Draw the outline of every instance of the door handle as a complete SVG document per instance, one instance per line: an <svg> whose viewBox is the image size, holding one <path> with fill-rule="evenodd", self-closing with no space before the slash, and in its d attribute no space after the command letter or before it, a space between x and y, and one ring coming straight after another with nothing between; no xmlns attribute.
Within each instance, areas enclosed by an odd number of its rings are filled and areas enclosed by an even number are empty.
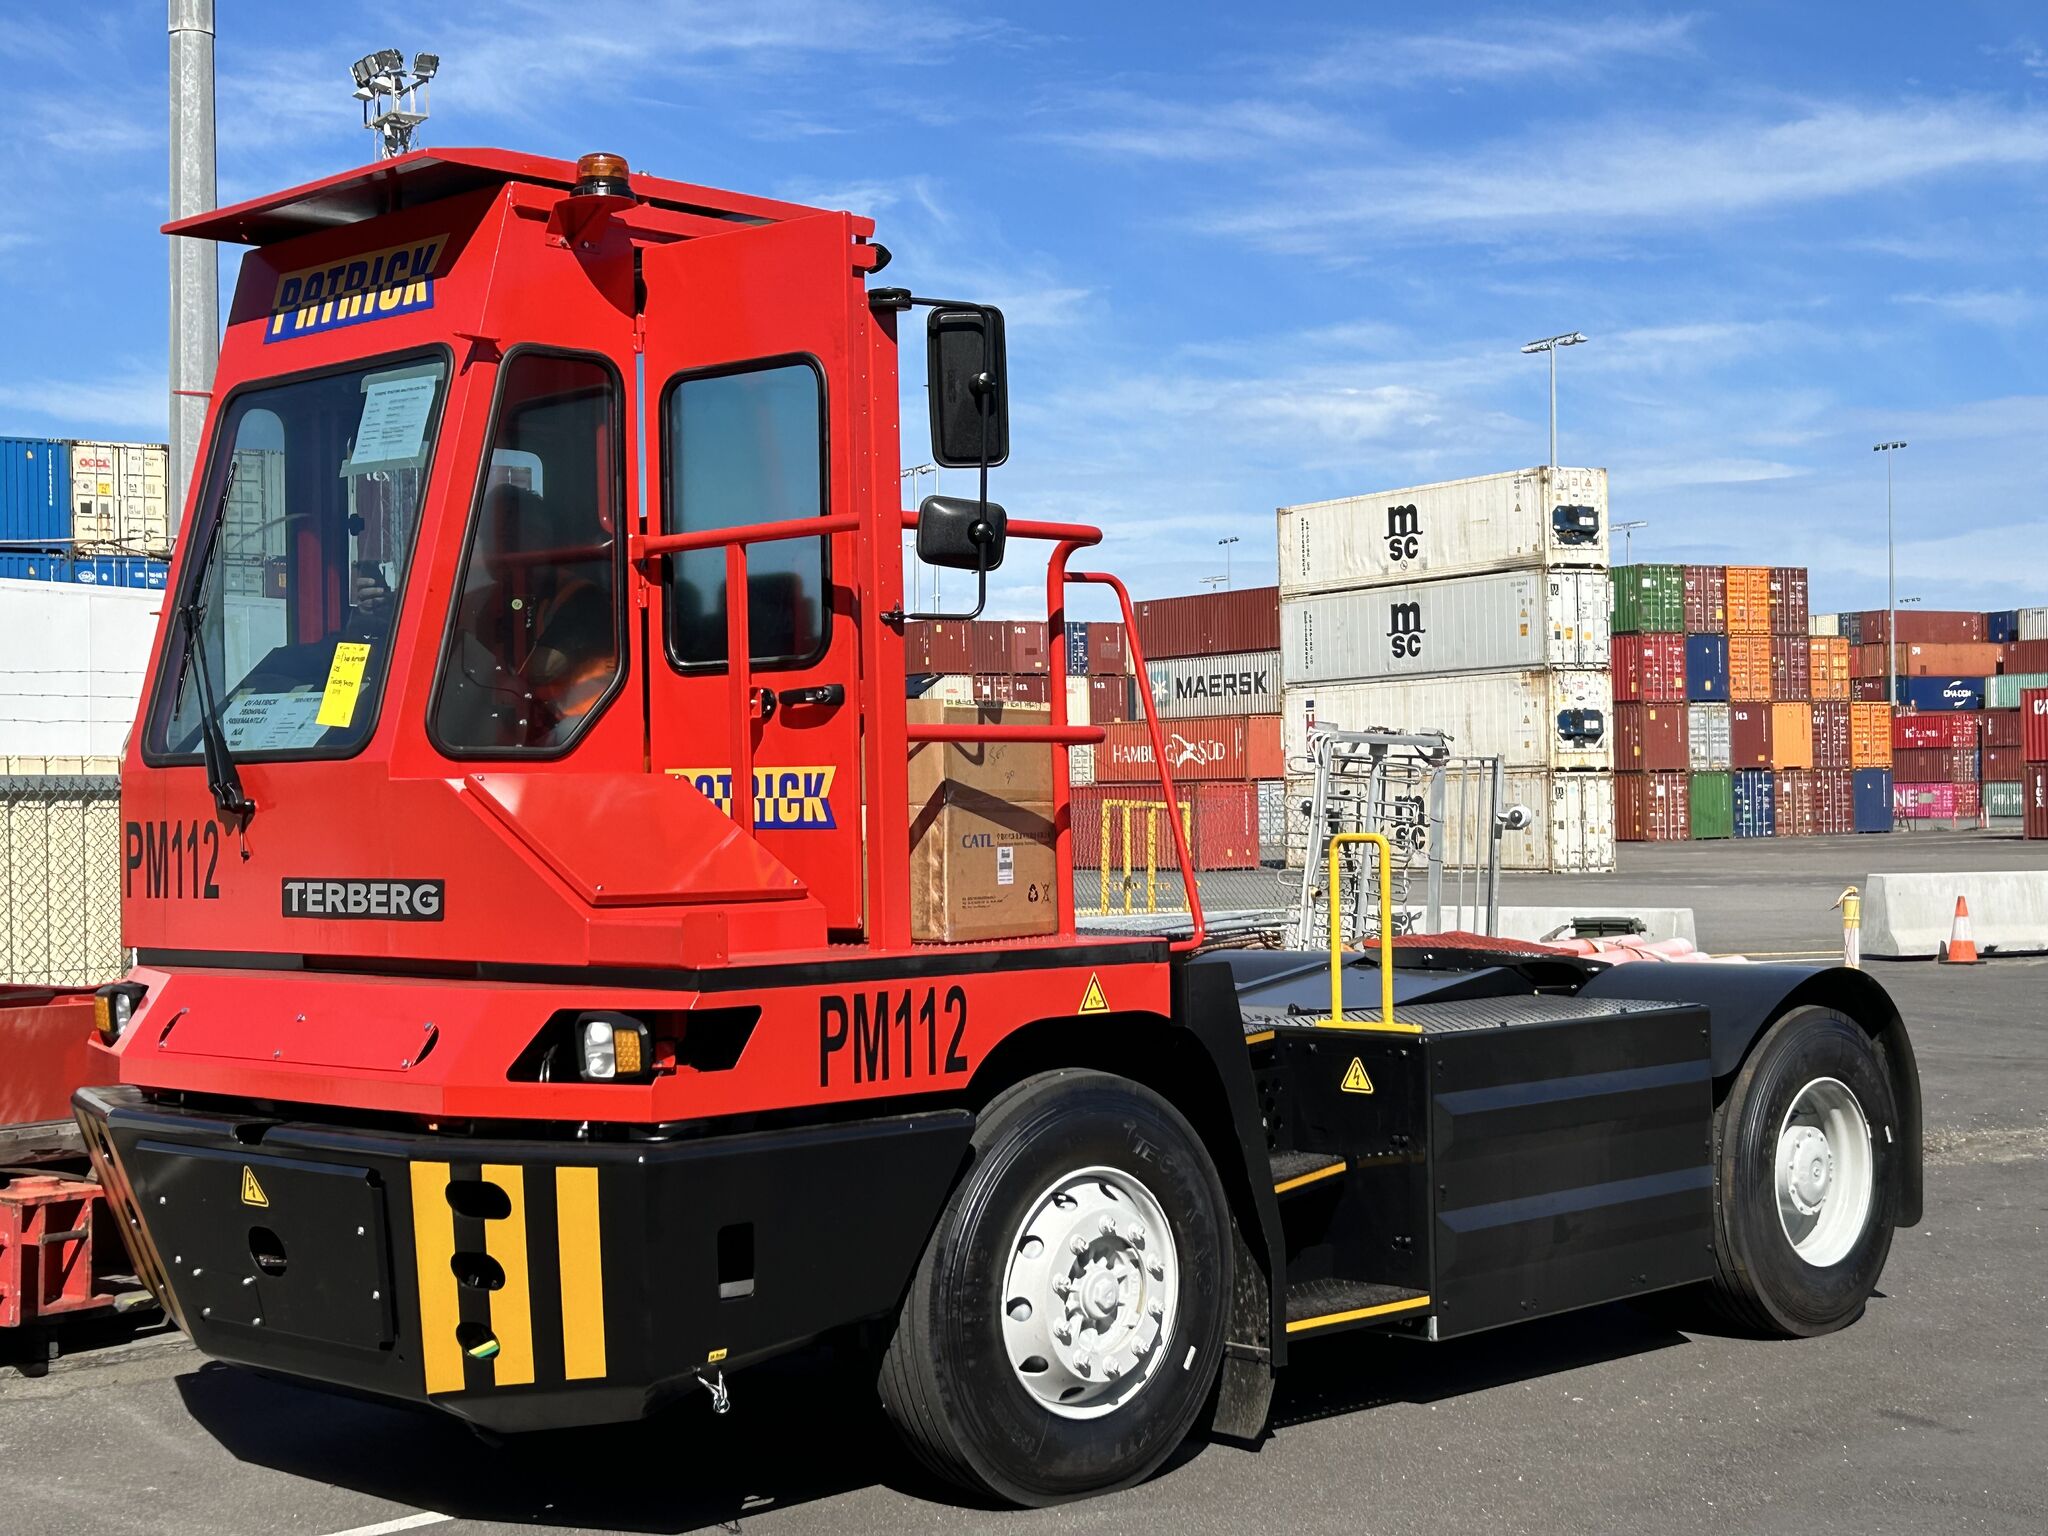
<svg viewBox="0 0 2048 1536"><path fill-rule="evenodd" d="M779 702L786 707L804 706L837 707L845 702L845 688L843 684L832 683L780 691Z"/></svg>

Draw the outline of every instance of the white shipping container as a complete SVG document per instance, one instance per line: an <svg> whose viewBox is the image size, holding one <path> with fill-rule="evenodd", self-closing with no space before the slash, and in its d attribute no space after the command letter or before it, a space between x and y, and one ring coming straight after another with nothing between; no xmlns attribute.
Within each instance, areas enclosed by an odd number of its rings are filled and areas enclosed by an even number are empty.
<svg viewBox="0 0 2048 1536"><path fill-rule="evenodd" d="M1077 725L1090 724L1092 711L1090 680L1085 676L1066 678L1067 723Z"/></svg>
<svg viewBox="0 0 2048 1536"><path fill-rule="evenodd" d="M2020 609L2018 613L2018 638L2022 640L2048 639L2048 605Z"/></svg>
<svg viewBox="0 0 2048 1536"><path fill-rule="evenodd" d="M1608 487L1606 470L1546 466L1277 509L1279 585L1282 596L1359 586L1527 567L1574 566L1605 568L1608 563Z"/></svg>
<svg viewBox="0 0 2048 1536"><path fill-rule="evenodd" d="M1528 770L1504 772L1502 810L1520 804L1530 812L1530 824L1520 831L1503 831L1500 841L1501 868L1514 872L1605 873L1614 869L1614 781L1612 773ZM1469 859L1477 845L1488 803L1485 787L1472 783L1461 796L1457 785L1446 786L1446 816L1461 822L1440 832L1446 860ZM1286 781L1285 796L1289 823L1284 856L1297 869L1310 846L1304 807L1313 800L1313 776L1297 776ZM1444 913L1444 926L1469 925L1476 920L1471 913ZM1420 893L1420 882L1411 882L1411 899ZM1447 900L1454 883L1446 877Z"/></svg>
<svg viewBox="0 0 2048 1536"><path fill-rule="evenodd" d="M1095 761L1096 747L1092 745L1081 745L1070 748L1068 756L1071 787L1082 787L1095 784Z"/></svg>
<svg viewBox="0 0 2048 1536"><path fill-rule="evenodd" d="M170 544L166 494L167 450L162 444L78 442L71 447L72 506L72 537L76 553L107 553L167 556Z"/></svg>
<svg viewBox="0 0 2048 1536"><path fill-rule="evenodd" d="M965 704L974 702L974 678L967 674L944 674L936 677L920 698L947 703Z"/></svg>
<svg viewBox="0 0 2048 1536"><path fill-rule="evenodd" d="M1809 619L1809 637L1836 637L1843 634L1840 614L1810 614Z"/></svg>
<svg viewBox="0 0 2048 1536"><path fill-rule="evenodd" d="M1283 702L1282 746L1290 773L1307 768L1309 723L1353 730L1443 731L1457 753L1500 757L1507 768L1612 769L1612 681L1607 671L1532 670L1473 674L1445 678L1288 685Z"/></svg>
<svg viewBox="0 0 2048 1536"><path fill-rule="evenodd" d="M1185 718L1277 713L1280 708L1280 652L1265 651L1147 661L1148 679L1156 709L1162 718Z"/></svg>
<svg viewBox="0 0 2048 1536"><path fill-rule="evenodd" d="M1281 600L1282 668L1286 684L1551 667L1607 667L1610 653L1610 586L1605 571L1521 571L1429 582L1386 585Z"/></svg>
<svg viewBox="0 0 2048 1536"><path fill-rule="evenodd" d="M1689 767L1692 772L1728 771L1731 767L1731 739L1730 706L1725 703L1693 703L1688 706L1688 751Z"/></svg>

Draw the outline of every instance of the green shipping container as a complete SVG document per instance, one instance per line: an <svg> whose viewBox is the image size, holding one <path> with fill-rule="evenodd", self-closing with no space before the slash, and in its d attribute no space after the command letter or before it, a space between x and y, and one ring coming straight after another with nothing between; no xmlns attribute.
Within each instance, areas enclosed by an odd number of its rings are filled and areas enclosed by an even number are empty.
<svg viewBox="0 0 2048 1536"><path fill-rule="evenodd" d="M1675 633L1684 630L1684 596L1683 567L1677 565L1647 564L1616 567L1611 571L1613 620L1612 628L1615 633Z"/></svg>
<svg viewBox="0 0 2048 1536"><path fill-rule="evenodd" d="M1691 775L1689 790L1690 836L1694 841L1732 838L1734 817L1733 775L1728 772L1700 772Z"/></svg>
<svg viewBox="0 0 2048 1536"><path fill-rule="evenodd" d="M2020 705L2021 690L2048 688L2048 673L2028 673L1992 676L1986 679L1985 708L1990 709L2017 709Z"/></svg>
<svg viewBox="0 0 2048 1536"><path fill-rule="evenodd" d="M2020 819L2025 813L2024 793L2026 786L2024 782L1999 781L1983 783L1981 787L1985 814L1994 819L2011 818Z"/></svg>

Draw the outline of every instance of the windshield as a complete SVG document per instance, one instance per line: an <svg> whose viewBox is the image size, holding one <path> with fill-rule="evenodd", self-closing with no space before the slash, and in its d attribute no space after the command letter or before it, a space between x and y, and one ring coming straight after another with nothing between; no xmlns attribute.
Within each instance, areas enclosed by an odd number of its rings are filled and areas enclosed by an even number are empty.
<svg viewBox="0 0 2048 1536"><path fill-rule="evenodd" d="M201 745L201 698L210 694L229 750L237 757L346 755L360 746L374 725L397 603L413 548L428 462L448 374L443 360L420 358L311 377L236 394L224 414L188 545L190 551L146 744L156 756L197 756ZM186 645L185 607L196 607L201 644L195 655Z"/></svg>

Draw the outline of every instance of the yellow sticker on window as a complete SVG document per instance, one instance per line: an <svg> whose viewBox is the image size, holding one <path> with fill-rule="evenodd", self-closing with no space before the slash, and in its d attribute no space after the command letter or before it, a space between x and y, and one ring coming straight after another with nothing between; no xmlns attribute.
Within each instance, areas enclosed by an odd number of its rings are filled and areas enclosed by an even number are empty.
<svg viewBox="0 0 2048 1536"><path fill-rule="evenodd" d="M351 724L361 689L362 680L371 648L367 642L341 642L336 645L316 721L321 727L346 727Z"/></svg>

